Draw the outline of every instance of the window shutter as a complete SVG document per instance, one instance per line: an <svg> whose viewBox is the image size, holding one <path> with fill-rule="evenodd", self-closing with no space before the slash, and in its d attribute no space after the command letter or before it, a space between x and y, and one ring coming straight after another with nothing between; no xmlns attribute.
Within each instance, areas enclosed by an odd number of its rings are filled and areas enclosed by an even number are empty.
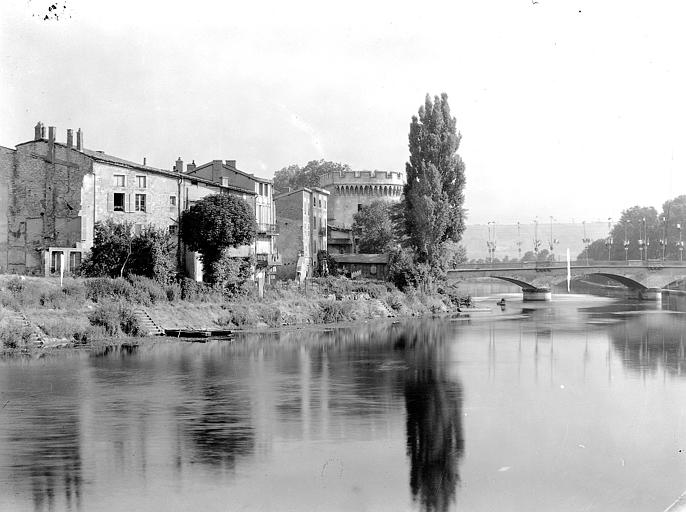
<svg viewBox="0 0 686 512"><path fill-rule="evenodd" d="M132 208L131 205L131 198L132 194L126 194L125 209L126 212L130 212L134 210Z"/></svg>
<svg viewBox="0 0 686 512"><path fill-rule="evenodd" d="M113 193L111 192L109 193L107 193L107 211L113 211L114 207L113 206Z"/></svg>

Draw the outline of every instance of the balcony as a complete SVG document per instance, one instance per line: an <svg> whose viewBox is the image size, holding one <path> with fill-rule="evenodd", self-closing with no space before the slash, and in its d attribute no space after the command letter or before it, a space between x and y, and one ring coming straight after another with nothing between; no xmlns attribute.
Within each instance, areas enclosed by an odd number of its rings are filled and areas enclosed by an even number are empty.
<svg viewBox="0 0 686 512"><path fill-rule="evenodd" d="M260 234L274 235L278 234L277 226L276 224L258 223L257 226L257 233Z"/></svg>
<svg viewBox="0 0 686 512"><path fill-rule="evenodd" d="M263 267L269 267L278 265L282 264L280 256L278 254L256 253L256 265L258 268Z"/></svg>

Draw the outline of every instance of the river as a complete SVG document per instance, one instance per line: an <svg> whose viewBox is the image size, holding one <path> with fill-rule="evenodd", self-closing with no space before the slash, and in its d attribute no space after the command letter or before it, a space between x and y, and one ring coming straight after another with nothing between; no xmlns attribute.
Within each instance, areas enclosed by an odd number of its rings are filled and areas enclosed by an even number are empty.
<svg viewBox="0 0 686 512"><path fill-rule="evenodd" d="M233 342L188 343L168 342L98 355L77 352L35 360L0 361L0 510L159 511L448 511L664 511L686 488L686 362L685 358L686 306L670 300L660 305L580 295L556 295L551 303L525 303L509 293L504 310L494 305L499 296L486 298L478 304L491 310L451 319L386 321L331 329L298 329L262 334L242 334Z"/></svg>

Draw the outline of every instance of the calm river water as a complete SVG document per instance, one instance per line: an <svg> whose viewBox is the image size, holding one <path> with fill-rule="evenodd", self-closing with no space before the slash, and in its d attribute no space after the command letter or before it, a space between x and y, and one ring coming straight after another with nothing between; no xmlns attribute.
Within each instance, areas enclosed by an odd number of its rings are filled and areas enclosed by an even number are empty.
<svg viewBox="0 0 686 512"><path fill-rule="evenodd" d="M329 330L295 330L278 333L241 335L236 341L201 344L170 342L95 357L84 353L30 361L0 361L0 510L165 511L414 511L418 510L515 511L664 511L686 488L686 368L685 349L686 305L658 305L585 296L555 296L553 302L531 305L509 295L503 312L491 297L480 304L492 312L473 313L469 319L390 321Z"/></svg>

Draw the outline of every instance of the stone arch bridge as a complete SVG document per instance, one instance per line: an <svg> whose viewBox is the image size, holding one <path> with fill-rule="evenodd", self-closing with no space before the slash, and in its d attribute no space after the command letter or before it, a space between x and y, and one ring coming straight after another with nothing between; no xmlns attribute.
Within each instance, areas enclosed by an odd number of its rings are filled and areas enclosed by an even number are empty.
<svg viewBox="0 0 686 512"><path fill-rule="evenodd" d="M584 276L595 275L606 277L624 285L638 298L644 300L661 300L661 292L667 285L686 278L686 263L656 260L630 260L628 261L598 261L587 263L583 261L574 261L570 263L571 279ZM510 282L522 287L524 301L543 300L551 300L551 286L565 281L567 276L567 262L547 262L504 263L488 264L465 264L448 271L448 280L460 280L477 277L490 277Z"/></svg>

